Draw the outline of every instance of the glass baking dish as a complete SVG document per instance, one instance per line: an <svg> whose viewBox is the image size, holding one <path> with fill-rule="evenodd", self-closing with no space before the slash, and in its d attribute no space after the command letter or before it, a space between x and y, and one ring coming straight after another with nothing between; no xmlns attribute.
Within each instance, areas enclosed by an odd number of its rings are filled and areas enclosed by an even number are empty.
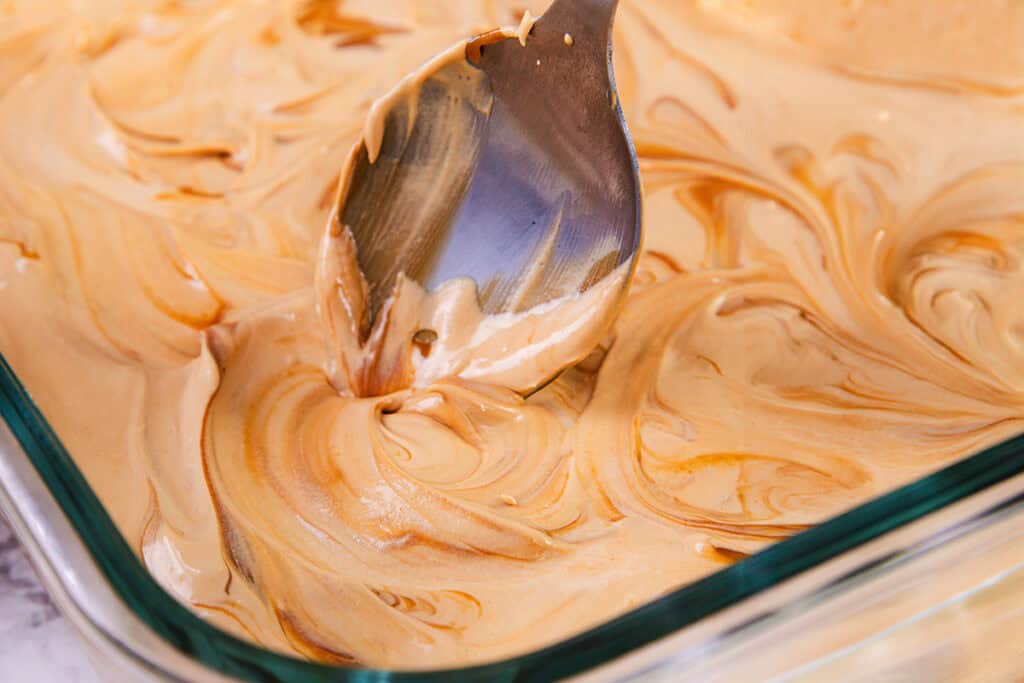
<svg viewBox="0 0 1024 683"><path fill-rule="evenodd" d="M277 654L226 634L192 614L159 587L123 539L90 487L7 363L0 357L0 508L6 514L52 596L97 657L110 680L240 681L407 681L548 680L572 677L589 680L727 680L776 677L827 680L854 675L875 680L882 675L915 677L930 666L976 674L975 666L1001 679L1024 671L1024 639L984 637L1005 628L1024 628L1024 435L1011 439L864 504L600 626L543 649L503 661L455 670L409 673L329 666ZM950 651L968 654L953 662Z"/></svg>

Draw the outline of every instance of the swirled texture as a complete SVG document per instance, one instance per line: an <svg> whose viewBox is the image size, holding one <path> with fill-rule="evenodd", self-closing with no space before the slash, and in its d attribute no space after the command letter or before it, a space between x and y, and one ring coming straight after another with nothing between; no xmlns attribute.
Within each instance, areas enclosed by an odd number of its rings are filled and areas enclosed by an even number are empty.
<svg viewBox="0 0 1024 683"><path fill-rule="evenodd" d="M199 615L268 647L323 660L411 668L464 664L525 652L605 620L858 503L1022 430L1024 423L1024 35L1024 3L972 1L623 0L615 30L619 94L637 143L646 195L646 246L626 307L600 348L528 400L499 384L458 377L356 398L342 396L330 380L329 331L316 310L314 263L339 172L372 101L430 55L478 31L515 23L526 6L505 1L323 0L152 2L0 2L0 346L153 576Z"/></svg>

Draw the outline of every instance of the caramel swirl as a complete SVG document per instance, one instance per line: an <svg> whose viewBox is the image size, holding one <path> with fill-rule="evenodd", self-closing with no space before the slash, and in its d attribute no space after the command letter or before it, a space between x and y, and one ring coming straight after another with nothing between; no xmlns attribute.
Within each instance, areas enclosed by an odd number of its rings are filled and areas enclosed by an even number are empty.
<svg viewBox="0 0 1024 683"><path fill-rule="evenodd" d="M20 376L141 559L165 588L205 619L270 648L324 661L412 669L455 666L523 653L596 625L839 512L1024 430L1024 43L1024 3L623 0L615 24L618 93L639 151L645 195L645 245L625 308L595 350L538 392L528 393L552 361L583 356L602 334L592 327L565 356L526 353L535 335L568 326L602 302L578 298L535 319L481 319L470 283L399 293L394 331L369 348L357 329L360 282L344 232L331 227L330 211L346 156L364 133L372 104L429 57L479 32L541 14L546 3L385 1L0 2L0 350ZM439 314L454 299L460 315Z"/></svg>

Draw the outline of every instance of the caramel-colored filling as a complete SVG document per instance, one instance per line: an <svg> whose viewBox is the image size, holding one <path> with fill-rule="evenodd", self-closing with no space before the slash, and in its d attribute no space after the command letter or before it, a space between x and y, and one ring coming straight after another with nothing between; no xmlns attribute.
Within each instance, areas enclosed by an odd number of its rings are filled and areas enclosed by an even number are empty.
<svg viewBox="0 0 1024 683"><path fill-rule="evenodd" d="M611 331L586 359L525 400L515 344L479 347L438 370L417 358L352 392L320 275L344 262L342 241L321 250L339 174L374 101L425 60L469 35L543 12L545 2L415 0L140 2L0 1L0 350L35 398L126 537L160 583L204 618L268 647L322 660L401 668L454 666L523 653L607 620L836 513L1024 430L1024 3L987 1L622 0L614 33L619 97L636 140L645 192L645 246L629 297ZM497 347L510 375L478 363Z"/></svg>

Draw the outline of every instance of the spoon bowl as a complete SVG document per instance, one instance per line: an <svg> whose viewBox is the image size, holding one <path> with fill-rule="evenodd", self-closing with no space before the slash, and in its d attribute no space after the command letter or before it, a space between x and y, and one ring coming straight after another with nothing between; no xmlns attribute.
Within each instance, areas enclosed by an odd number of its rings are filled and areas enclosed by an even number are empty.
<svg viewBox="0 0 1024 683"><path fill-rule="evenodd" d="M401 275L432 291L457 278L474 280L481 311L488 315L525 312L546 303L582 293L626 264L618 297L625 295L641 242L641 196L637 158L616 96L611 59L611 28L618 0L557 0L531 27L527 19L519 32L494 31L457 46L434 59L375 104L367 120L362 142L354 149L335 211L339 223L350 230L367 288L367 307L359 326L366 335Z"/></svg>

